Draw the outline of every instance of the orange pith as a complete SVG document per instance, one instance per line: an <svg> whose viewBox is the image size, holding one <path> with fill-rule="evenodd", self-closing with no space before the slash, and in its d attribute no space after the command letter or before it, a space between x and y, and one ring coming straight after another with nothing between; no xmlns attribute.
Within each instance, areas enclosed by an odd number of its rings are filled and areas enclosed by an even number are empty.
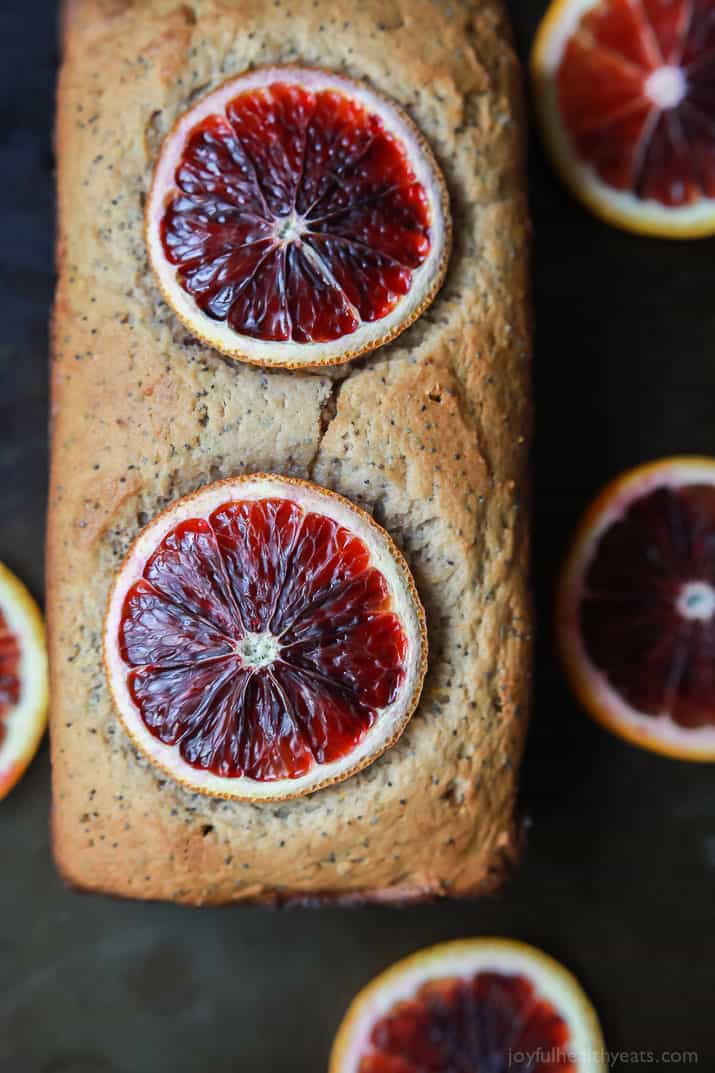
<svg viewBox="0 0 715 1073"><path fill-rule="evenodd" d="M8 795L27 769L39 746L47 724L47 662L43 620L36 603L26 588L4 565L0 563L0 800Z"/></svg>
<svg viewBox="0 0 715 1073"><path fill-rule="evenodd" d="M448 1069L514 1069L519 1073L598 1073L605 1071L604 1046L596 1015L577 981L557 962L533 947L511 940L487 938L443 943L402 960L378 976L354 998L335 1038L329 1066L330 1073L438 1073Z"/></svg>
<svg viewBox="0 0 715 1073"><path fill-rule="evenodd" d="M585 709L607 728L632 743L665 755L694 760L715 760L715 666L711 657L715 607L715 561L710 548L715 535L715 459L685 456L668 459L633 469L610 483L588 509L578 527L562 571L556 603L556 631L561 655L573 689Z"/></svg>
<svg viewBox="0 0 715 1073"><path fill-rule="evenodd" d="M301 480L258 474L211 484L171 505L139 534L119 571L109 601L104 637L105 665L116 707L128 733L151 760L192 790L220 797L279 800L301 795L351 775L373 761L400 736L419 698L426 658L424 615L406 564L384 531L364 512L336 494Z"/></svg>
<svg viewBox="0 0 715 1073"><path fill-rule="evenodd" d="M163 294L177 316L195 335L228 355L251 363L291 367L340 363L388 342L412 322L435 296L444 275L451 240L446 186L425 139L399 107L361 83L317 69L281 66L252 70L228 81L184 112L166 138L156 165L146 212L146 238L152 267Z"/></svg>
<svg viewBox="0 0 715 1073"><path fill-rule="evenodd" d="M628 230L665 237L696 237L715 233L715 25L708 0L554 0L539 28L532 52L531 65L538 113L551 156L569 188L586 206L607 221Z"/></svg>

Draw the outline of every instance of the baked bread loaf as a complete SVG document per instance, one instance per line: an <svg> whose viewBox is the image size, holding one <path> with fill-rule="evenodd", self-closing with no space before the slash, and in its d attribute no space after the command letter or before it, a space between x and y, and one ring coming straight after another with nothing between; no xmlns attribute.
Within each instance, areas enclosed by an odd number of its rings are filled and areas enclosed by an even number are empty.
<svg viewBox="0 0 715 1073"><path fill-rule="evenodd" d="M515 853L514 799L527 719L530 621L526 584L528 523L526 464L529 430L528 224L523 171L519 72L500 0L368 0L348 8L330 0L68 0L64 15L64 54L58 101L59 278L54 316L52 461L47 566L52 689L53 827L57 865L70 884L113 894L202 904L246 900L398 901L485 892L496 887ZM366 507L397 541L409 561L427 612L431 662L420 706L399 742L371 767L335 787L280 805L227 802L189 794L138 756L113 713L101 659L102 621L111 580L136 532L167 503L211 480L254 470L308 477ZM361 360L328 372L264 370L226 360L188 335L161 299L147 264L141 210L162 136L195 96L248 67L277 61L327 67L367 81L405 107L431 143L449 181L455 244L445 284L431 307L398 339Z"/></svg>

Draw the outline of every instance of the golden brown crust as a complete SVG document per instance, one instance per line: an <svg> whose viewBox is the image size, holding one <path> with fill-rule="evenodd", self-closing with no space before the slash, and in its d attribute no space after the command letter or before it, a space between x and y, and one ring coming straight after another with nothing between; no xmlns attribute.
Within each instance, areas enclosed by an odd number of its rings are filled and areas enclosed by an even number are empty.
<svg viewBox="0 0 715 1073"><path fill-rule="evenodd" d="M53 444L48 543L48 605L51 658L55 854L62 872L75 885L114 894L203 904L232 901L409 900L490 890L514 846L513 803L527 714L530 618L526 591L528 398L527 228L518 73L499 0L444 5L438 0L369 0L338 15L335 0L302 0L267 6L262 0L71 0L58 106L59 279L54 319ZM102 615L113 574L140 526L172 499L218 477L259 470L309 477L371 510L407 556L427 611L432 656L422 701L400 741L371 767L339 785L282 805L214 801L187 793L138 756L114 717L101 663ZM193 96L250 65L288 61L327 66L368 81L403 105L428 137L446 174L452 200L455 245L444 287L430 309L397 340L349 367L315 373L264 370L228 362L189 337L160 299L149 271L142 237L142 205L160 138Z"/></svg>

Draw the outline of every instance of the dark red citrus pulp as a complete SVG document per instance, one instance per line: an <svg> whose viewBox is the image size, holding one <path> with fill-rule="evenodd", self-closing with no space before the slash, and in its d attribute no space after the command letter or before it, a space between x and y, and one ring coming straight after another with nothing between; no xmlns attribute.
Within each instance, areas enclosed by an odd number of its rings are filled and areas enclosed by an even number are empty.
<svg viewBox="0 0 715 1073"><path fill-rule="evenodd" d="M178 190L166 207L160 228L165 255L178 269L179 282L209 317L226 322L238 333L268 341L326 342L354 332L361 322L382 319L410 289L413 271L424 262L430 248L428 198L413 172L403 146L362 104L335 90L310 91L298 85L276 82L264 88L245 90L228 103L224 114L209 115L191 131L174 178Z"/></svg>
<svg viewBox="0 0 715 1073"><path fill-rule="evenodd" d="M715 197L715 7L711 0L603 0L585 14L566 46L556 78L562 119L580 157L595 168L601 179L614 188L631 191L642 199L654 199L668 207L684 206L703 197Z"/></svg>
<svg viewBox="0 0 715 1073"><path fill-rule="evenodd" d="M396 695L404 678L407 641L395 612L384 576L372 566L365 543L328 517L304 511L294 502L278 498L226 503L208 518L182 521L164 539L125 598L120 628L120 651L129 671L129 690L149 731L164 743L177 746L187 763L229 778L243 775L261 781L300 777L317 764L336 760L350 752Z"/></svg>
<svg viewBox="0 0 715 1073"><path fill-rule="evenodd" d="M611 525L601 536L585 578L585 590L580 610L580 623L584 646L591 661L605 674L613 688L638 712L651 715L667 714L684 729L715 725L715 486L695 484L677 488L659 487L632 503L622 518Z"/></svg>
<svg viewBox="0 0 715 1073"><path fill-rule="evenodd" d="M551 1004L537 994L532 983L526 977L489 971L478 973L470 979L447 979L423 985L413 999L399 1003L376 1023L371 1032L369 1050L360 1060L359 1073L577 1073L568 1051L569 1037L568 1026Z"/></svg>
<svg viewBox="0 0 715 1073"><path fill-rule="evenodd" d="M20 666L21 654L18 637L10 628L4 616L0 610L0 745L6 734L6 721L9 714L19 701L21 689L20 680Z"/></svg>

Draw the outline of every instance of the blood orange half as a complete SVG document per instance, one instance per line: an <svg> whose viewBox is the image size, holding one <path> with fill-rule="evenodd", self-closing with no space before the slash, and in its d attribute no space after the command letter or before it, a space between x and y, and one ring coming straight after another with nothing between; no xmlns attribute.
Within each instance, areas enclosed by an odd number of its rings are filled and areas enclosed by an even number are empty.
<svg viewBox="0 0 715 1073"><path fill-rule="evenodd" d="M165 299L190 331L223 353L249 362L290 367L343 362L383 344L407 327L435 296L445 274L451 236L447 189L430 148L408 116L396 105L363 84L325 71L288 66L257 69L229 80L184 112L164 141L156 166L146 209L146 237L150 261Z"/></svg>
<svg viewBox="0 0 715 1073"><path fill-rule="evenodd" d="M587 512L579 527L562 574L557 603L557 634L567 672L581 703L604 725L631 742L665 754L693 760L715 760L715 459L682 457L668 459L632 470L608 485Z"/></svg>
<svg viewBox="0 0 715 1073"><path fill-rule="evenodd" d="M715 234L715 11L712 0L554 0L539 30L531 57L536 100L548 146L559 170L574 193L599 216L625 229L666 237L692 237Z"/></svg>
<svg viewBox="0 0 715 1073"><path fill-rule="evenodd" d="M139 534L119 571L110 595L104 634L105 665L116 708L128 733L151 760L191 790L220 797L275 800L298 796L347 777L372 762L400 736L419 698L426 666L425 618L408 567L392 541L370 516L344 498L308 482L269 475L251 475L211 484L171 505Z"/></svg>
<svg viewBox="0 0 715 1073"><path fill-rule="evenodd" d="M46 728L48 699L47 665L44 626L40 611L27 589L9 569L0 563L0 800L7 795L23 774L33 758Z"/></svg>
<svg viewBox="0 0 715 1073"><path fill-rule="evenodd" d="M369 984L352 1003L336 1037L328 1073L511 1073L606 1073L604 1045L596 1015L576 979L549 956L525 944L509 940L489 938L444 943L422 951L397 963Z"/></svg>

